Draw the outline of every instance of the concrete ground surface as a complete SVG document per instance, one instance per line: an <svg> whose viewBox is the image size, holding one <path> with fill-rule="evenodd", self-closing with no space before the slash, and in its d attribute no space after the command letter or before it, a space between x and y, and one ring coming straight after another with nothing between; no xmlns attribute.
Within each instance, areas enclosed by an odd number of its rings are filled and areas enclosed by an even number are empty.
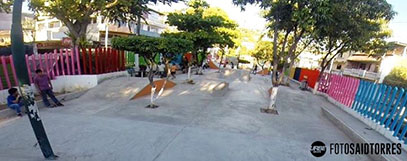
<svg viewBox="0 0 407 161"><path fill-rule="evenodd" d="M269 100L267 91L270 86L269 77L253 76L250 82L241 81L239 71L227 71L225 75L208 70L204 75L192 75L196 85L183 83L187 75L178 75L175 81L177 86L164 92L162 97L155 102L161 107L154 109L144 108L149 102L149 97L129 101L130 97L143 88L147 83L146 79L122 77L105 81L79 98L65 103L65 107L50 109L42 109L40 113L54 151L59 156L61 161L234 161L331 160L353 160L357 161L370 160L365 156L327 155L316 159L310 152L311 144L315 141L322 141L326 143L341 142L352 142L349 138L322 115L320 106L333 106L322 98L305 91L301 91L294 87L281 87L277 97L277 109L280 115L272 115L260 113L260 108L265 107L269 104ZM38 146L35 146L36 140L26 115L22 118L16 118L0 123L0 161L39 161L44 159ZM225 96L215 97L210 94L210 88L223 81L229 82L229 90Z"/></svg>

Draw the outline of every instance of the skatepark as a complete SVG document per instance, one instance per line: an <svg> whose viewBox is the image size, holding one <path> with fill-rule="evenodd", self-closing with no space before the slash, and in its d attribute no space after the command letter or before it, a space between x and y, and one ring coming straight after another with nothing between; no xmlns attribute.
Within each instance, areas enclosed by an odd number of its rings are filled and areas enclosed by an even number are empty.
<svg viewBox="0 0 407 161"><path fill-rule="evenodd" d="M197 161L220 160L240 161L255 160L299 160L318 160L308 151L312 142L320 140L326 142L352 142L348 137L325 117L321 114L321 106L334 106L321 97L313 95L306 91L300 91L294 83L291 87L281 87L277 97L277 109L280 115L272 115L259 112L261 108L266 107L269 103L268 90L271 84L269 76L251 75L251 80L242 78L248 75L248 71L238 70L229 70L219 73L215 70L206 70L203 75L192 75L195 85L184 83L188 75L182 74L172 81L177 84L172 88L165 90L160 98L154 102L160 107L153 109L145 108L150 102L150 97L146 96L136 99L131 99L149 83L146 78L122 77L107 80L89 90L79 98L65 102L65 107L50 109L41 109L40 113L50 141L55 153L61 158L57 160L84 160L106 161L115 160L164 161L193 160ZM28 118L24 117L0 123L0 141L0 160L31 161L44 160L29 123ZM324 160L369 160L368 156L326 155ZM223 91L214 95L217 85L222 83L227 84L218 89Z"/></svg>

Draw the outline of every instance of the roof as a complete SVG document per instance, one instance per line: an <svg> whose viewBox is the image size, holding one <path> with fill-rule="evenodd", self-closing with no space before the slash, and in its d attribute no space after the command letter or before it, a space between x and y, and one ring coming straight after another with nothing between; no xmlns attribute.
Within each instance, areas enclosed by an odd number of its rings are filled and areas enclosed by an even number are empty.
<svg viewBox="0 0 407 161"><path fill-rule="evenodd" d="M351 56L346 60L348 61L363 62L379 62L379 60L377 58L369 56L364 56L358 55L360 56Z"/></svg>

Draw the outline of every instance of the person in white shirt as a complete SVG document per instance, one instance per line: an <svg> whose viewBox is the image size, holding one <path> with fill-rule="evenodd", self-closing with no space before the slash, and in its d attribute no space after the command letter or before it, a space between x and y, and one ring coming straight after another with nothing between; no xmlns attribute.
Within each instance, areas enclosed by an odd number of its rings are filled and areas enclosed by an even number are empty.
<svg viewBox="0 0 407 161"><path fill-rule="evenodd" d="M158 65L158 69L160 77L163 78L165 73L164 71L165 69L165 65L164 64L160 62Z"/></svg>

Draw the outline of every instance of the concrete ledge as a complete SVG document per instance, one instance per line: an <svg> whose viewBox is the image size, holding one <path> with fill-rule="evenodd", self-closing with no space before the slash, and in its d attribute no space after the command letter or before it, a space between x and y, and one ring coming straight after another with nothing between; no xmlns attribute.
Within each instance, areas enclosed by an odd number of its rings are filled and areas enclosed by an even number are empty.
<svg viewBox="0 0 407 161"><path fill-rule="evenodd" d="M89 90L85 90L77 92L76 92L64 94L57 96L55 97L62 102L64 102L72 100L78 98L87 92ZM15 111L9 108L8 108L0 111L0 120L6 119L8 118L15 117L16 115ZM42 100L37 100L39 101L35 101L39 109L40 108L44 108L45 106ZM22 108L22 111L25 112L25 108ZM52 102L51 99L50 101Z"/></svg>
<svg viewBox="0 0 407 161"><path fill-rule="evenodd" d="M229 89L229 83L225 82L221 82L215 86L211 91L211 95L214 96L224 96L227 92Z"/></svg>

